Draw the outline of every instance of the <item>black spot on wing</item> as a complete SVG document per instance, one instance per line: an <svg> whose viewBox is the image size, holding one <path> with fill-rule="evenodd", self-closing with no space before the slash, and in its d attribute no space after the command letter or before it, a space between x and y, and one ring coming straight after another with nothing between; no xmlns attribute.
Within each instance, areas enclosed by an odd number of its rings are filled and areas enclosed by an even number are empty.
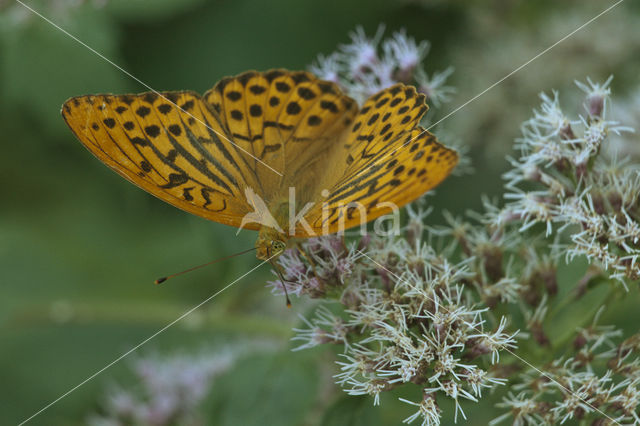
<svg viewBox="0 0 640 426"><path fill-rule="evenodd" d="M276 82L275 86L277 91L281 92L282 93L286 93L291 90L291 89L290 85L285 82L283 82L279 81L281 82Z"/></svg>
<svg viewBox="0 0 640 426"><path fill-rule="evenodd" d="M161 188L168 189L178 186L179 186L189 181L189 177L184 173L171 173L168 177L169 182L165 184L160 186Z"/></svg>
<svg viewBox="0 0 640 426"><path fill-rule="evenodd" d="M310 79L309 75L305 72L295 72L291 74L291 77L296 84L298 84L302 82L310 81Z"/></svg>
<svg viewBox="0 0 640 426"><path fill-rule="evenodd" d="M243 113L240 111L235 109L230 112L231 119L232 118L235 120L239 121L243 119Z"/></svg>
<svg viewBox="0 0 640 426"><path fill-rule="evenodd" d="M281 123L273 121L266 121L262 124L265 128L270 127L274 127L285 130L291 130L295 127L292 125L288 125Z"/></svg>
<svg viewBox="0 0 640 426"><path fill-rule="evenodd" d="M173 163L177 157L178 154L177 151L178 150L172 149L167 153L166 157L167 161L168 161Z"/></svg>
<svg viewBox="0 0 640 426"><path fill-rule="evenodd" d="M228 92L227 92L225 96L230 100L235 102L236 101L240 100L242 97L242 93L238 91L233 90Z"/></svg>
<svg viewBox="0 0 640 426"><path fill-rule="evenodd" d="M334 102L325 100L322 100L320 103L320 107L323 109L328 110L334 113L336 113L338 112L338 108L336 104Z"/></svg>
<svg viewBox="0 0 640 426"><path fill-rule="evenodd" d="M262 159L268 153L274 152L278 151L281 147L282 145L278 143L278 144L269 145L265 145L262 152L261 157Z"/></svg>
<svg viewBox="0 0 640 426"><path fill-rule="evenodd" d="M252 71L248 71L239 75L239 76L235 78L243 85L241 86L246 86L249 80L256 76L256 72Z"/></svg>
<svg viewBox="0 0 640 426"><path fill-rule="evenodd" d="M299 87L298 90L298 94L302 99L307 100L311 100L315 98L316 97L316 93L310 89L306 87Z"/></svg>
<svg viewBox="0 0 640 426"><path fill-rule="evenodd" d="M172 107L170 104L165 103L160 105L159 105L157 109L163 114L165 115L169 113L171 111Z"/></svg>
<svg viewBox="0 0 640 426"><path fill-rule="evenodd" d="M249 87L249 89L253 94L258 95L262 94L263 93L267 90L266 87L259 85L253 85Z"/></svg>
<svg viewBox="0 0 640 426"><path fill-rule="evenodd" d="M310 115L307 120L308 125L312 126L316 126L320 125L322 121L321 117L320 117L316 115Z"/></svg>
<svg viewBox="0 0 640 426"><path fill-rule="evenodd" d="M154 102L158 97L158 95L154 92L148 92L150 93L146 93L143 98L144 101L150 104L153 104Z"/></svg>
<svg viewBox="0 0 640 426"><path fill-rule="evenodd" d="M182 193L183 198L187 201L193 201L193 197L190 193L190 191L194 189L194 187L187 187L183 188L183 195Z"/></svg>
<svg viewBox="0 0 640 426"><path fill-rule="evenodd" d="M179 97L179 93L173 92L168 92L163 95L163 97L171 102L171 103L176 104Z"/></svg>
<svg viewBox="0 0 640 426"><path fill-rule="evenodd" d="M146 126L145 129L145 133L149 136L153 138L158 137L160 133L160 129L157 125L153 124L155 125Z"/></svg>
<svg viewBox="0 0 640 426"><path fill-rule="evenodd" d="M317 86L319 87L322 93L328 93L335 94L336 92L334 85L334 84L327 82L318 82Z"/></svg>
<svg viewBox="0 0 640 426"><path fill-rule="evenodd" d="M221 94L223 93L224 89L232 80L232 78L228 77L226 77L222 79L215 85L215 90L219 92Z"/></svg>
<svg viewBox="0 0 640 426"><path fill-rule="evenodd" d="M291 115L296 115L301 112L301 108L299 104L297 102L293 101L289 103L286 108L286 112Z"/></svg>
<svg viewBox="0 0 640 426"><path fill-rule="evenodd" d="M193 109L194 105L194 101L193 100L189 100L180 105L180 108L185 111L189 111L189 110Z"/></svg>
<svg viewBox="0 0 640 426"><path fill-rule="evenodd" d="M141 106L136 110L136 114L142 118L146 117L151 111L147 106Z"/></svg>
<svg viewBox="0 0 640 426"><path fill-rule="evenodd" d="M275 79L283 75L283 72L280 70L273 70L266 72L264 75L268 82L270 83Z"/></svg>
<svg viewBox="0 0 640 426"><path fill-rule="evenodd" d="M250 105L249 112L252 117L258 117L262 115L262 108L261 106L257 104Z"/></svg>
<svg viewBox="0 0 640 426"><path fill-rule="evenodd" d="M182 132L180 125L176 124L171 124L173 125L169 125L168 130L175 136L180 136L180 135Z"/></svg>
<svg viewBox="0 0 640 426"><path fill-rule="evenodd" d="M371 126L372 125L378 120L379 116L379 114L377 113L373 113L375 114L372 114L367 123L367 125Z"/></svg>
<svg viewBox="0 0 640 426"><path fill-rule="evenodd" d="M146 139L139 137L136 136L136 137L131 138L131 142L135 145L142 146L146 146L148 145L148 141Z"/></svg>
<svg viewBox="0 0 640 426"><path fill-rule="evenodd" d="M380 108L386 104L389 100L389 98L387 97L383 97L385 98L380 99L375 105L376 108Z"/></svg>

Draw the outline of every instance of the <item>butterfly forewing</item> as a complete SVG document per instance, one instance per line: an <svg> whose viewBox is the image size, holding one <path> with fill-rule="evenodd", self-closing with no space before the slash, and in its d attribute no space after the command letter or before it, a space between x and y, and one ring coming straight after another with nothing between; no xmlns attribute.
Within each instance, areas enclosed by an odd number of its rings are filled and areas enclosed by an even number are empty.
<svg viewBox="0 0 640 426"><path fill-rule="evenodd" d="M457 153L439 143L433 135L417 125L428 108L424 102L424 95L417 94L414 88L398 84L384 90L367 100L356 117L344 147L341 161L345 161L345 168L340 177L328 176L334 180L326 183L329 195L314 207L306 217L316 234L331 233L358 225L363 217L369 221L389 212L390 208L385 202L400 207L414 200L437 185L448 175L458 162ZM299 226L300 235L307 235L307 231Z"/></svg>
<svg viewBox="0 0 640 426"><path fill-rule="evenodd" d="M227 131L221 124L219 119L199 95L191 92L172 92L158 93L151 92L138 95L91 95L72 98L63 105L62 113L66 122L82 143L103 162L130 181L156 196L184 210L211 220L239 227L242 216L252 210L244 200L244 188L252 177L240 150L231 141Z"/></svg>

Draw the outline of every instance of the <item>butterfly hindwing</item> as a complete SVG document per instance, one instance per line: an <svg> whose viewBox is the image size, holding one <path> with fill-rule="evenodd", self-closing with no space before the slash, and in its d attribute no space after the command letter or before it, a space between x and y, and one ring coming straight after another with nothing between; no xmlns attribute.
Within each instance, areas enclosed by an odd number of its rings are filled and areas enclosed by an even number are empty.
<svg viewBox="0 0 640 426"><path fill-rule="evenodd" d="M369 221L392 211L387 203L400 207L414 200L437 185L448 176L459 160L457 153L439 143L433 135L418 125L427 108L423 95L417 94L414 88L398 84L382 91L368 99L356 117L345 145L343 159L346 163L343 174L328 186L328 196L305 216L316 234L331 233L359 225L362 216ZM306 236L307 232L300 226L300 236Z"/></svg>
<svg viewBox="0 0 640 426"><path fill-rule="evenodd" d="M345 159L347 166L345 178L355 174L370 166L370 162L378 153L390 150L395 140L403 133L416 127L424 114L429 109L425 103L425 96L416 92L415 88L400 84L396 84L374 95L365 102L352 127L345 147L347 152Z"/></svg>
<svg viewBox="0 0 640 426"><path fill-rule="evenodd" d="M150 92L137 95L90 95L71 98L63 105L62 114L66 122L81 142L98 158L121 175L145 190L177 207L207 219L239 227L242 217L252 209L243 200L243 190L252 176L240 153L239 147L235 146L216 115L197 93L186 92Z"/></svg>

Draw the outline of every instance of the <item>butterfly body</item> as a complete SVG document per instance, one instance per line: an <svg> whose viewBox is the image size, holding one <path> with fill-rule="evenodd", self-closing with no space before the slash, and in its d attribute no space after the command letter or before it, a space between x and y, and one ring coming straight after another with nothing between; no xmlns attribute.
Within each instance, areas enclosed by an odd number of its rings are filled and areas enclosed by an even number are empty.
<svg viewBox="0 0 640 426"><path fill-rule="evenodd" d="M440 144L431 133L419 127L419 121L427 109L423 96L411 87L397 84L374 95L359 109L355 101L342 93L336 84L318 79L310 73L272 70L265 72L249 72L223 79L202 96L194 92L149 92L136 95L87 95L69 99L62 107L62 116L78 139L99 159L125 178L166 202L204 218L236 227L260 231L256 245L258 258L264 259L280 254L292 238L303 238L338 232L374 219L417 198L441 182L458 162L456 152Z"/></svg>
<svg viewBox="0 0 640 426"><path fill-rule="evenodd" d="M289 244L291 240L287 235L273 228L264 226L259 231L258 237L255 244L256 250L256 257L261 260L268 260L273 259L282 254Z"/></svg>

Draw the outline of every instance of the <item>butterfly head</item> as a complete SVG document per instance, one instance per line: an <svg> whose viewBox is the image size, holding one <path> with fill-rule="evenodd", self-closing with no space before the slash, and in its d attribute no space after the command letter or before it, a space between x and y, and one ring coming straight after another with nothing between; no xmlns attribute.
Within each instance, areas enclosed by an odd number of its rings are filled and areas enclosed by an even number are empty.
<svg viewBox="0 0 640 426"><path fill-rule="evenodd" d="M267 260L275 258L284 252L287 246L286 237L272 228L263 227L256 242L257 258L263 260Z"/></svg>

